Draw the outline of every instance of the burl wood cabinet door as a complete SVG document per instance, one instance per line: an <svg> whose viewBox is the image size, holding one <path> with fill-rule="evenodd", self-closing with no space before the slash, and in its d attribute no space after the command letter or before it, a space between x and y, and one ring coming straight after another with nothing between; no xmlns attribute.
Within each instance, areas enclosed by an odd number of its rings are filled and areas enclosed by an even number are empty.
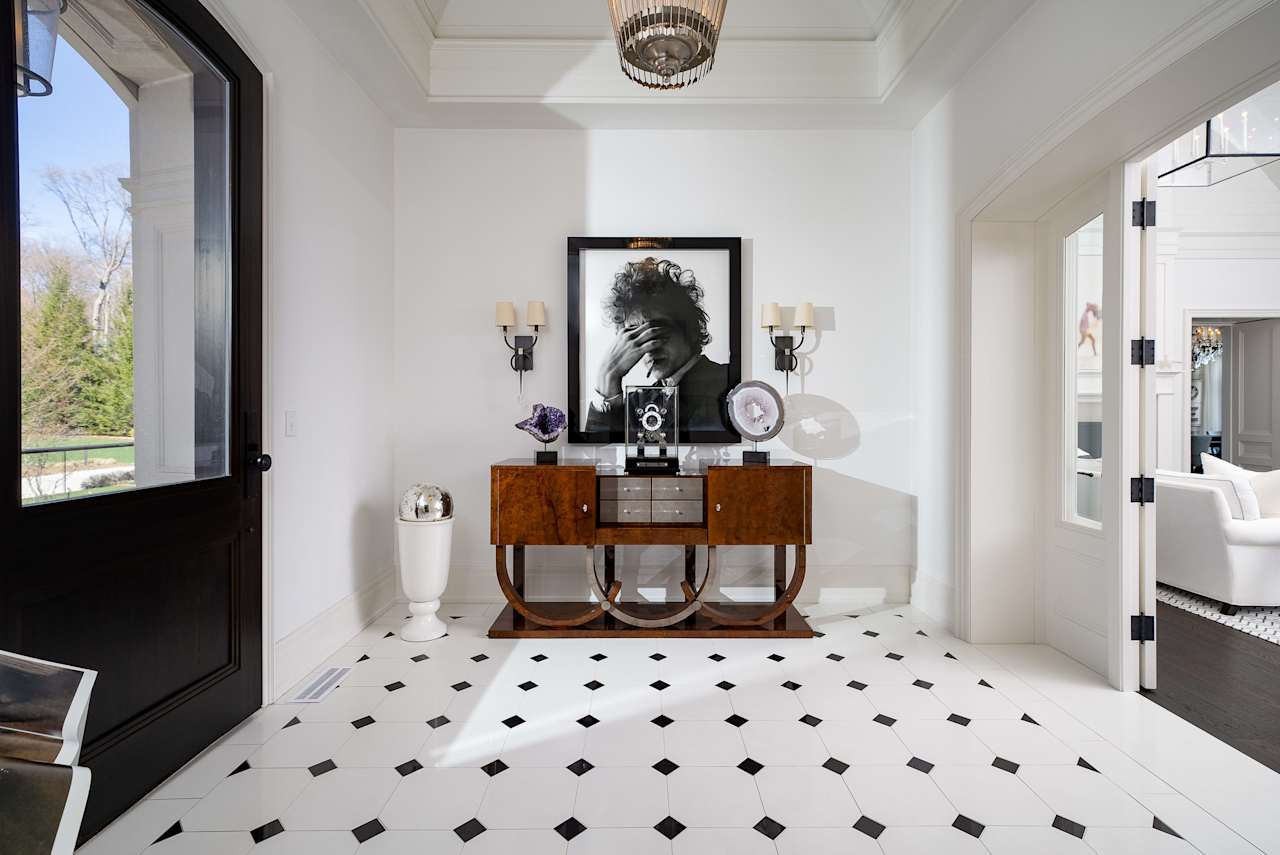
<svg viewBox="0 0 1280 855"><path fill-rule="evenodd" d="M743 468L711 468L707 475L707 511L709 543L717 545L748 544L802 544L811 542L810 525L810 469L802 467L761 467L757 469Z"/></svg>
<svg viewBox="0 0 1280 855"><path fill-rule="evenodd" d="M546 466L500 467L491 469L491 538L493 543L508 545L581 545L594 543L596 502L595 493L595 472L593 467Z"/></svg>

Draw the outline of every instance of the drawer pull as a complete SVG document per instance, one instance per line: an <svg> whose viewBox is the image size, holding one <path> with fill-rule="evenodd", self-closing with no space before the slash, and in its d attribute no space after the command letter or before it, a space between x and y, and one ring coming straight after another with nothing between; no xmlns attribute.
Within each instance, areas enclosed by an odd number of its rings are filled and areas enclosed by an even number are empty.
<svg viewBox="0 0 1280 855"><path fill-rule="evenodd" d="M717 503L715 507L716 512L720 512L721 510L721 504Z"/></svg>
<svg viewBox="0 0 1280 855"><path fill-rule="evenodd" d="M584 513L588 513L588 505L584 503L582 506L582 512Z"/></svg>

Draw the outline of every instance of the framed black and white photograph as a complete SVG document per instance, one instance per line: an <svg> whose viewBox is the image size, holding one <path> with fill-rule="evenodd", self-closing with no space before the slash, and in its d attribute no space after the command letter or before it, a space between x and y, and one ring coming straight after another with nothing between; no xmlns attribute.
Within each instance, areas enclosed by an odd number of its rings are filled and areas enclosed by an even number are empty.
<svg viewBox="0 0 1280 855"><path fill-rule="evenodd" d="M624 441L625 389L630 386L678 385L680 444L737 443L740 439L727 418L726 395L741 379L741 238L605 238L569 237L568 242L568 292L569 442L574 443L620 443Z"/></svg>

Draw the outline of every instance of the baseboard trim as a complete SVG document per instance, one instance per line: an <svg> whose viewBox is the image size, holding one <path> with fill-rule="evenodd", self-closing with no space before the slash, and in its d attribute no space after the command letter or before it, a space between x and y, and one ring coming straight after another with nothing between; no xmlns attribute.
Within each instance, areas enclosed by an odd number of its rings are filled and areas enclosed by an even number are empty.
<svg viewBox="0 0 1280 855"><path fill-rule="evenodd" d="M388 570L363 587L344 598L274 645L275 661L275 681L269 702L276 701L317 666L368 625L399 596L398 577L394 570Z"/></svg>

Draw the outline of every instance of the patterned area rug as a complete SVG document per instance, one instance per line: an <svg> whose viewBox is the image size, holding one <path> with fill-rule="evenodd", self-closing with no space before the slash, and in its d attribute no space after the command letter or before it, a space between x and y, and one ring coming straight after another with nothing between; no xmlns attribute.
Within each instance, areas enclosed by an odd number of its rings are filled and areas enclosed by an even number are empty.
<svg viewBox="0 0 1280 855"><path fill-rule="evenodd" d="M1160 583L1157 587L1157 600L1267 641L1280 645L1280 607L1241 607L1235 616L1219 614L1220 602Z"/></svg>

